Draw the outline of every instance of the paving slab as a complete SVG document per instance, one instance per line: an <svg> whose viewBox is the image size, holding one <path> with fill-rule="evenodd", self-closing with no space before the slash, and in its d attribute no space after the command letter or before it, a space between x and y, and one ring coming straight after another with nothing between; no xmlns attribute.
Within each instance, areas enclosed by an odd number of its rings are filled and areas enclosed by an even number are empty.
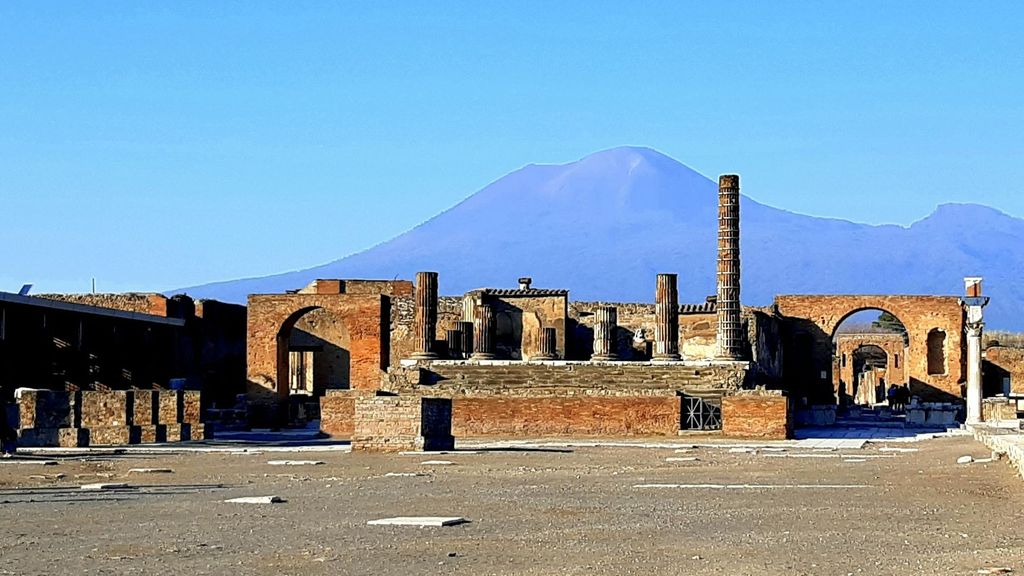
<svg viewBox="0 0 1024 576"><path fill-rule="evenodd" d="M367 524L377 526L405 526L428 527L441 527L452 526L466 523L469 521L462 517L443 517L421 516L419 517L394 517L368 521Z"/></svg>

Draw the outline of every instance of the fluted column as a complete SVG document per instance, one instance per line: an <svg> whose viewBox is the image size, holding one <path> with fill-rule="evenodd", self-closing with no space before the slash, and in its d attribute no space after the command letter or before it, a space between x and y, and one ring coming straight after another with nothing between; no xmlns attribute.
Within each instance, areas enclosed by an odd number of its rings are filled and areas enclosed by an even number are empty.
<svg viewBox="0 0 1024 576"><path fill-rule="evenodd" d="M658 274L656 287L655 306L656 323L655 330L655 351L652 359L659 361L675 361L680 359L678 340L679 340L679 312L677 282L677 274Z"/></svg>
<svg viewBox="0 0 1024 576"><path fill-rule="evenodd" d="M461 321L456 323L457 330L459 330L461 338L460 348L463 358L470 358L474 351L473 343L474 323L471 321Z"/></svg>
<svg viewBox="0 0 1024 576"><path fill-rule="evenodd" d="M615 352L615 343L614 336L617 325L617 308L609 306L604 306L596 309L595 314L593 354L591 360L596 361L604 361L617 360L618 356Z"/></svg>
<svg viewBox="0 0 1024 576"><path fill-rule="evenodd" d="M488 304L481 304L476 306L474 313L474 334L473 338L474 350L472 358L478 360L486 360L495 358L495 317L493 307Z"/></svg>
<svg viewBox="0 0 1024 576"><path fill-rule="evenodd" d="M448 350L448 357L451 359L459 359L463 358L463 352L462 348L463 338L461 330L457 329L448 329L446 332L446 339Z"/></svg>
<svg viewBox="0 0 1024 576"><path fill-rule="evenodd" d="M734 360L740 359L743 351L743 336L741 326L740 291L740 195L738 175L722 175L719 182L719 221L717 283L717 357L721 359Z"/></svg>
<svg viewBox="0 0 1024 576"><path fill-rule="evenodd" d="M418 360L431 360L439 358L434 349L435 344L438 301L438 274L434 272L417 272L415 287L415 327L416 349L410 358Z"/></svg>
<svg viewBox="0 0 1024 576"><path fill-rule="evenodd" d="M539 353L531 358L531 360L553 360L557 358L557 333L555 328L547 327L542 330L540 342L540 349Z"/></svg>

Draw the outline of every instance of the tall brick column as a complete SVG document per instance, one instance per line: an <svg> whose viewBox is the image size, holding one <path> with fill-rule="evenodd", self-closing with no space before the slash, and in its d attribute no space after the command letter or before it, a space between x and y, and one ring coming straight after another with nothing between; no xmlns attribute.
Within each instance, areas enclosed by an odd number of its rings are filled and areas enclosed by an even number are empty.
<svg viewBox="0 0 1024 576"><path fill-rule="evenodd" d="M496 358L495 349L495 316L493 307L488 304L481 304L476 306L474 313L474 334L473 338L474 350L472 358L478 360L487 360Z"/></svg>
<svg viewBox="0 0 1024 576"><path fill-rule="evenodd" d="M542 335L540 341L540 349L539 353L531 358L531 360L553 360L557 358L557 333L555 328L547 327L542 329Z"/></svg>
<svg viewBox="0 0 1024 576"><path fill-rule="evenodd" d="M410 358L418 360L431 360L439 358L434 349L435 344L438 301L438 274L434 272L417 272L415 287L415 329L416 349Z"/></svg>
<svg viewBox="0 0 1024 576"><path fill-rule="evenodd" d="M617 308L609 306L604 306L596 309L595 314L594 337L593 354L591 360L596 361L606 361L617 360L618 356L615 352L615 340L614 336L617 325Z"/></svg>
<svg viewBox="0 0 1024 576"><path fill-rule="evenodd" d="M717 278L717 358L736 361L741 358L743 337L741 326L740 291L740 195L738 175L721 175L719 183L719 224Z"/></svg>
<svg viewBox="0 0 1024 576"><path fill-rule="evenodd" d="M474 323L470 321L461 321L456 323L456 328L460 331L462 340L460 347L462 354L464 358L470 358L474 351L473 339L474 329Z"/></svg>
<svg viewBox="0 0 1024 576"><path fill-rule="evenodd" d="M679 336L679 312L677 282L677 274L658 274L657 278L655 302L656 323L655 330L655 348L653 359L659 361L676 361L680 359L678 340Z"/></svg>

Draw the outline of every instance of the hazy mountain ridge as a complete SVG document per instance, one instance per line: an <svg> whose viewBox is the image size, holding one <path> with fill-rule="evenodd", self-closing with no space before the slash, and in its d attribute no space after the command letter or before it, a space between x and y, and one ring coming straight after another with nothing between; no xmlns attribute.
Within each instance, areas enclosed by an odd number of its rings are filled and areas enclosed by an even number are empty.
<svg viewBox="0 0 1024 576"><path fill-rule="evenodd" d="M248 293L271 293L301 287L313 279L330 277L411 278L417 270L438 270L442 294L456 294L483 286L513 286L518 276L533 276L537 286L569 288L575 300L652 301L657 272L678 272L681 302L696 302L715 292L717 183L670 158L650 149L626 147L602 151L565 165L528 165L503 177L458 204L405 233L365 251L320 266L284 274L203 285L174 291L199 297L241 302ZM1024 221L983 205L943 204L927 217L907 227L892 225L877 226L803 215L764 205L744 196L742 203L743 299L746 304L767 305L776 293L870 293L961 294L963 275L986 276L986 292L994 298L989 311L990 326L1024 330L1024 291L1016 283L1024 271Z"/></svg>

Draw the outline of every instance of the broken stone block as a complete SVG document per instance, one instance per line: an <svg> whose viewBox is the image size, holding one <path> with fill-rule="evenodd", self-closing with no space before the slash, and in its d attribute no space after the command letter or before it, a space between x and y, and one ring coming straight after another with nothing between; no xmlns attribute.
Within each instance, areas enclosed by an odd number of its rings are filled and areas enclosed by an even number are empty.
<svg viewBox="0 0 1024 576"><path fill-rule="evenodd" d="M181 419L181 423L197 424L202 422L201 395L200 391L189 390L181 392L181 406L182 404Z"/></svg>
<svg viewBox="0 0 1024 576"><path fill-rule="evenodd" d="M156 391L150 390L136 390L132 392L132 424L145 427L157 424L158 402L158 396Z"/></svg>
<svg viewBox="0 0 1024 576"><path fill-rule="evenodd" d="M80 486L80 490L91 491L125 489L129 487L127 483L94 483Z"/></svg>
<svg viewBox="0 0 1024 576"><path fill-rule="evenodd" d="M957 464L969 464L973 462L974 461L973 457L969 456L963 456L957 459Z"/></svg>
<svg viewBox="0 0 1024 576"><path fill-rule="evenodd" d="M168 425L181 423L182 411L182 396L180 391L170 390L160 390L158 393L158 423Z"/></svg>

